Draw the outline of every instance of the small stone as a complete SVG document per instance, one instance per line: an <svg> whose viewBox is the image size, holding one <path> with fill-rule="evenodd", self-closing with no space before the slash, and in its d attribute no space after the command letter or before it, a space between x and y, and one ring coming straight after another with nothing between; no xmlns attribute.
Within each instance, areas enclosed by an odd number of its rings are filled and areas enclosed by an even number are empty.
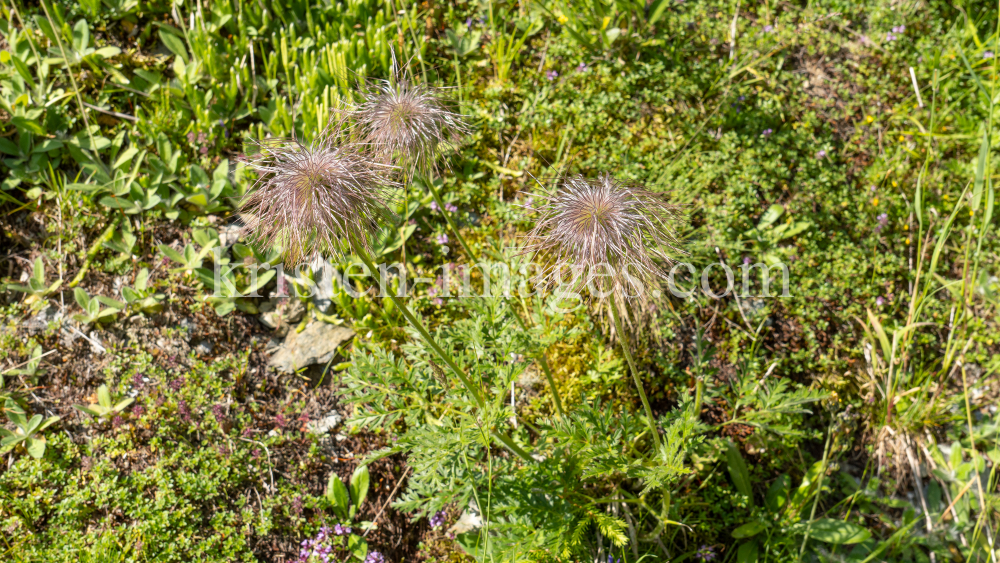
<svg viewBox="0 0 1000 563"><path fill-rule="evenodd" d="M314 435L321 436L326 434L331 430L337 427L342 422L343 418L337 411L332 410L324 417L318 420L309 422L307 426L309 432Z"/></svg>
<svg viewBox="0 0 1000 563"><path fill-rule="evenodd" d="M306 310L305 305L297 299L289 298L273 298L264 305L270 304L268 311L261 314L259 318L261 323L269 329L277 331L282 335L286 334L291 326L300 321L304 317ZM263 305L260 310L264 310Z"/></svg>
<svg viewBox="0 0 1000 563"><path fill-rule="evenodd" d="M203 356L206 356L212 353L214 346L212 343L206 340L201 340L203 341L199 342L195 349L196 353Z"/></svg>
<svg viewBox="0 0 1000 563"><path fill-rule="evenodd" d="M346 343L355 335L354 331L346 327L333 325L317 321L308 325L302 332L290 331L282 346L272 355L269 363L278 370L287 373L294 373L298 370L305 367L318 364L323 365L332 360L342 344Z"/></svg>

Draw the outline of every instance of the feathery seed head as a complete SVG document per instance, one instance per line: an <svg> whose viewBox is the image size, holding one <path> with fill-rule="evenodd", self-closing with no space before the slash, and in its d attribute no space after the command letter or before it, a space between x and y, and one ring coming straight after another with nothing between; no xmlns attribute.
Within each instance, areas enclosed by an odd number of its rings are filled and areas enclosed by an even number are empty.
<svg viewBox="0 0 1000 563"><path fill-rule="evenodd" d="M590 283L591 295L597 297L612 295L643 298L643 286L667 275L660 263L672 263L672 255L684 254L679 245L676 226L682 217L682 206L667 204L662 195L616 179L605 173L595 180L576 175L563 179L555 192L544 205L533 206L541 214L522 248L522 253L547 260L548 264L538 277L539 281L550 284L561 278L563 268L570 268L576 288Z"/></svg>
<svg viewBox="0 0 1000 563"><path fill-rule="evenodd" d="M258 173L258 178L242 201L241 208L246 224L245 230L250 238L265 246L279 246L283 249L286 266L295 266L317 252L345 252L357 245L370 251L372 233L378 230L381 221L393 217L389 207L391 188L397 184L391 180L392 166L374 161L366 155L362 146L344 139L345 123L342 119L334 122L311 143L304 144L294 139L271 139L252 142L260 151L244 159L247 165Z"/></svg>
<svg viewBox="0 0 1000 563"><path fill-rule="evenodd" d="M405 164L424 167L432 162L439 146L446 142L455 142L468 131L462 115L450 111L442 89L422 83L417 83L406 77L404 72L395 63L392 79L371 81L363 87L361 94L363 101L353 113L358 122L362 140L370 146L380 158L387 160L397 157Z"/></svg>

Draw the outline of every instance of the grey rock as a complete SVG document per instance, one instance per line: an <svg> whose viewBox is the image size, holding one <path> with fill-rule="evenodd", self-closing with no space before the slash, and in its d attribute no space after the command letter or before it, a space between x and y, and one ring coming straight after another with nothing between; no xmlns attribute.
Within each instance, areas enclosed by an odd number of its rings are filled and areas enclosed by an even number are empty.
<svg viewBox="0 0 1000 563"><path fill-rule="evenodd" d="M307 426L309 432L314 435L321 436L326 434L338 426L342 422L343 418L336 410L332 410L324 417L318 420L309 422Z"/></svg>
<svg viewBox="0 0 1000 563"><path fill-rule="evenodd" d="M346 327L332 325L318 321L310 324L301 332L291 331L283 344L272 356L269 363L278 370L287 373L293 373L299 369L312 365L325 364L332 360L341 345L351 339L355 335L354 331Z"/></svg>
<svg viewBox="0 0 1000 563"><path fill-rule="evenodd" d="M215 346L210 342L206 340L201 340L195 348L196 353L203 356L211 354Z"/></svg>
<svg viewBox="0 0 1000 563"><path fill-rule="evenodd" d="M287 333L290 326L300 321L305 314L306 310L305 305L297 299L283 297L285 298L273 298L266 303L268 310L259 316L260 322L269 329L277 331L282 335Z"/></svg>

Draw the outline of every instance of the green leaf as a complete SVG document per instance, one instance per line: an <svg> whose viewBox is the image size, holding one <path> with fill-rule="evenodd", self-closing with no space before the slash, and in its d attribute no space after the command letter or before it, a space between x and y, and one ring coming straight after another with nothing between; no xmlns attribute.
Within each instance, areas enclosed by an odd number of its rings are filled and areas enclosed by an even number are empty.
<svg viewBox="0 0 1000 563"><path fill-rule="evenodd" d="M326 494L327 499L330 503L335 511L343 518L347 517L350 504L350 500L347 488L339 477L335 473L331 473L328 483Z"/></svg>
<svg viewBox="0 0 1000 563"><path fill-rule="evenodd" d="M161 40L167 48L181 59L184 63L188 63L188 54L183 41L177 36L168 32L167 33L162 27L158 32Z"/></svg>
<svg viewBox="0 0 1000 563"><path fill-rule="evenodd" d="M73 46L76 51L82 53L89 45L90 39L89 27L85 19L81 19L74 25L72 37L73 39Z"/></svg>
<svg viewBox="0 0 1000 563"><path fill-rule="evenodd" d="M820 518L812 523L810 530L810 537L814 538L827 543L840 544L853 544L862 542L871 537L871 533L866 529L852 523L826 518Z"/></svg>
<svg viewBox="0 0 1000 563"><path fill-rule="evenodd" d="M118 300L109 297L103 296L97 296L97 300L101 303L108 307L120 310L127 308L126 304Z"/></svg>
<svg viewBox="0 0 1000 563"><path fill-rule="evenodd" d="M359 466L354 472L351 478L350 485L350 492L355 506L359 511L365 499L368 491L370 479L369 471L367 466Z"/></svg>
<svg viewBox="0 0 1000 563"><path fill-rule="evenodd" d="M977 211L982 199L986 162L989 151L989 132L988 128L983 132L983 136L978 157L976 162L974 184L972 196L971 207L973 211Z"/></svg>
<svg viewBox="0 0 1000 563"><path fill-rule="evenodd" d="M765 500L765 504L769 511L776 514L785 504L788 500L790 487L790 477L786 474L781 474L768 489Z"/></svg>
<svg viewBox="0 0 1000 563"><path fill-rule="evenodd" d="M738 492L739 492L747 497L749 506L753 507L753 497L751 483L747 467L743 458L738 450L731 441L727 451L727 461L729 473Z"/></svg>
<svg viewBox="0 0 1000 563"><path fill-rule="evenodd" d="M368 546L366 540L362 537L351 534L348 539L348 549L358 560L365 560L368 554Z"/></svg>
<svg viewBox="0 0 1000 563"><path fill-rule="evenodd" d="M20 58L15 55L11 55L11 62L18 73L33 90L37 87L27 66Z"/></svg>
<svg viewBox="0 0 1000 563"><path fill-rule="evenodd" d="M29 437L25 439L24 444L27 451L33 458L38 459L43 457L46 445L46 442L44 438L35 438Z"/></svg>
<svg viewBox="0 0 1000 563"><path fill-rule="evenodd" d="M733 538L739 539L743 539L755 536L756 535L769 527L765 523L758 521L753 521L738 527L731 534Z"/></svg>
<svg viewBox="0 0 1000 563"><path fill-rule="evenodd" d="M14 116L11 121L19 130L39 135L45 135L46 133L45 129L39 124L36 121L28 119L22 116Z"/></svg>
<svg viewBox="0 0 1000 563"><path fill-rule="evenodd" d="M752 541L750 542L741 544L738 549L737 554L737 563L756 563L759 555L759 548L756 541Z"/></svg>
<svg viewBox="0 0 1000 563"><path fill-rule="evenodd" d="M82 309L87 310L90 300L90 299L87 293L84 289L78 287L74 289L74 297L76 302Z"/></svg>
<svg viewBox="0 0 1000 563"><path fill-rule="evenodd" d="M112 408L112 399L109 391L107 385L102 385L98 388L97 395L98 399L98 403L103 407L108 408Z"/></svg>
<svg viewBox="0 0 1000 563"><path fill-rule="evenodd" d="M779 204L772 204L761 218L758 224L757 228L762 229L772 225L784 212L784 207Z"/></svg>
<svg viewBox="0 0 1000 563"><path fill-rule="evenodd" d="M36 430L36 432L40 432L52 424L60 420L60 416L53 416L46 419Z"/></svg>

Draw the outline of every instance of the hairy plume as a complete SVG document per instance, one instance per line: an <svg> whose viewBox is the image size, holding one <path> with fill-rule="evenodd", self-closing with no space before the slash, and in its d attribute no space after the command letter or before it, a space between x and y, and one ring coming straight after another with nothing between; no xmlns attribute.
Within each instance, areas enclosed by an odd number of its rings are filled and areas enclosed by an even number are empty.
<svg viewBox="0 0 1000 563"><path fill-rule="evenodd" d="M359 245L366 250L371 249L371 238L382 222L392 218L393 214L389 207L392 189L396 184L391 178L394 167L374 160L368 156L363 145L348 139L345 119L334 120L310 144L294 139L269 139L251 142L258 151L244 158L248 167L257 172L258 177L241 203L248 237L265 246L282 248L286 265L297 265L315 253L348 251Z"/></svg>
<svg viewBox="0 0 1000 563"><path fill-rule="evenodd" d="M677 234L677 226L683 218L682 206L668 204L662 195L604 174L594 180L575 175L563 179L544 204L536 207L540 213L534 228L526 235L521 253L540 259L546 264L537 279L549 284L561 283L564 270L568 270L575 290L582 289L583 284L591 284L591 297L644 297L643 287L667 276L663 265L672 263L675 255L683 254Z"/></svg>

